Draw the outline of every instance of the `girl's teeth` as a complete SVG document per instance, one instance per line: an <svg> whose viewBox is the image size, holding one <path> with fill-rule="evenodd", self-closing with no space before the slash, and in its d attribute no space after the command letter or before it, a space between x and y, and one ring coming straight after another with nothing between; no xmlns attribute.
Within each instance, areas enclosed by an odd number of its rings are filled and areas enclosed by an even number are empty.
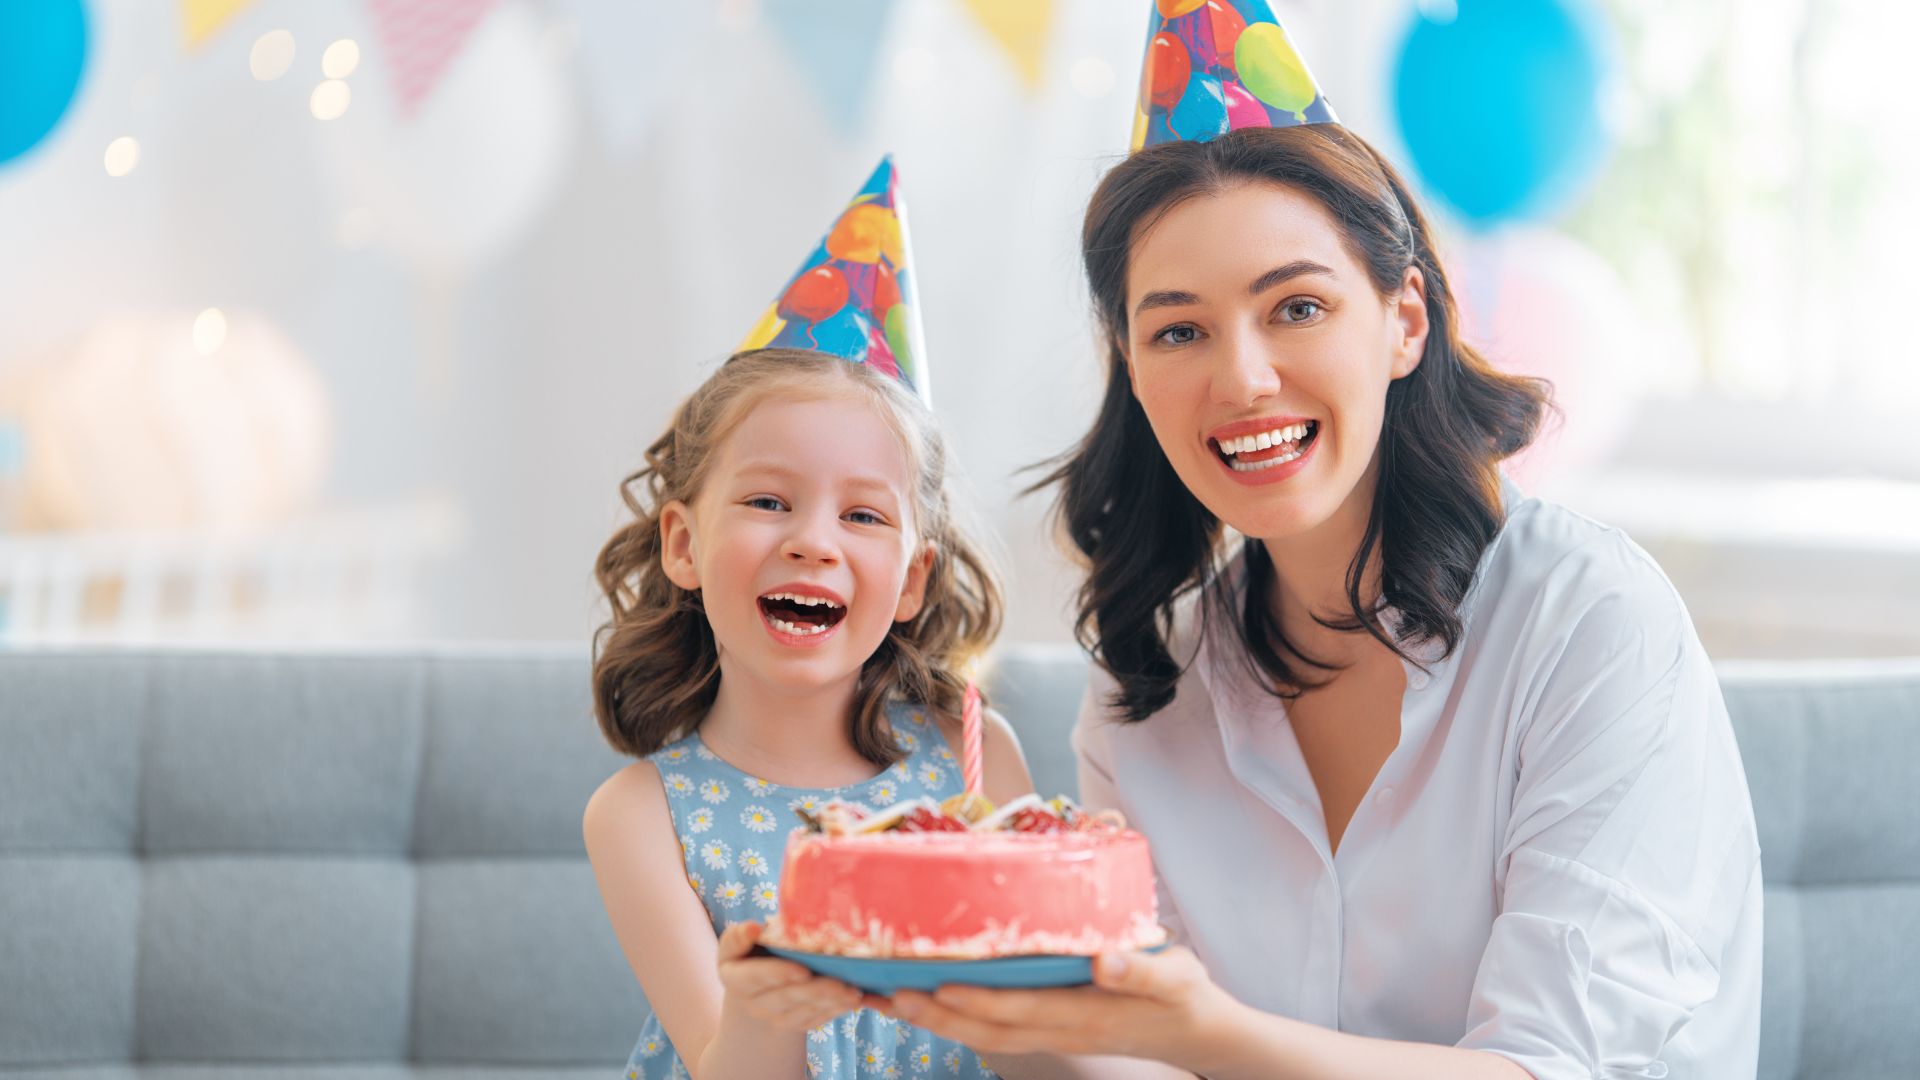
<svg viewBox="0 0 1920 1080"><path fill-rule="evenodd" d="M801 636L810 636L825 632L829 627L825 625L806 627L800 626L775 617L769 617L770 624L776 629L786 633Z"/></svg>

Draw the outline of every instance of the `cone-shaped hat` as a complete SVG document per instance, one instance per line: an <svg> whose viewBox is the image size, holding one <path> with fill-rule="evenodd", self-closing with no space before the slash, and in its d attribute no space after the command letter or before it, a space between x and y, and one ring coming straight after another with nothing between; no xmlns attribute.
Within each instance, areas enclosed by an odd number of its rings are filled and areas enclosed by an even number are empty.
<svg viewBox="0 0 1920 1080"><path fill-rule="evenodd" d="M1207 141L1238 128L1338 122L1331 107L1266 0L1153 0L1131 149L1173 141Z"/></svg>
<svg viewBox="0 0 1920 1080"><path fill-rule="evenodd" d="M740 347L741 351L769 347L805 348L840 356L854 362L872 364L900 378L926 399L930 398L917 298L909 248L906 209L891 156L883 159Z"/></svg>

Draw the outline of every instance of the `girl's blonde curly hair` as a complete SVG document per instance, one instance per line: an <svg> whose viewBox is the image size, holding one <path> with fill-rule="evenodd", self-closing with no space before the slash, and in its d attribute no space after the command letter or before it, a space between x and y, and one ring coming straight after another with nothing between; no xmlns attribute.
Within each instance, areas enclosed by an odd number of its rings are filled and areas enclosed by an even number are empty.
<svg viewBox="0 0 1920 1080"><path fill-rule="evenodd" d="M912 620L896 624L861 669L848 726L849 741L864 758L882 768L902 758L885 721L887 705L907 700L949 717L959 716L968 662L982 653L999 630L1003 604L996 573L959 519L948 486L946 446L928 408L899 381L870 366L807 350L764 349L734 355L679 407L668 431L648 448L645 465L622 482L621 496L634 518L615 532L596 557L595 576L611 607L610 619L594 633L593 707L604 736L615 749L638 758L696 729L715 699L720 679L718 653L699 590L684 590L667 579L661 563L660 509L673 501L689 503L700 493L717 448L755 406L766 400L848 395L871 405L900 436L915 477L912 528L935 551L922 607Z"/></svg>

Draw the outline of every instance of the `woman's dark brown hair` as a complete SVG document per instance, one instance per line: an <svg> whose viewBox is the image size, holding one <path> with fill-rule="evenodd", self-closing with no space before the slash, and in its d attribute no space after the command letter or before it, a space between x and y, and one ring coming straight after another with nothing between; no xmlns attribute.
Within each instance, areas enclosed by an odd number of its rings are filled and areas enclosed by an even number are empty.
<svg viewBox="0 0 1920 1080"><path fill-rule="evenodd" d="M887 637L861 668L847 736L858 753L879 767L903 757L886 725L885 710L893 700L911 701L948 717L958 717L965 688L964 667L990 644L1001 620L1002 599L992 568L960 520L948 491L946 446L927 408L896 380L871 366L808 350L764 349L733 356L679 407L668 431L648 448L645 465L622 482L620 495L634 517L607 541L596 560L595 576L611 607L610 620L595 632L592 684L595 715L608 742L620 752L643 757L696 728L714 701L720 684L719 658L700 592L681 589L666 577L661 562L660 510L670 502L691 503L700 495L718 447L756 405L766 400L850 396L886 419L903 441L914 478L912 528L917 541L932 544L935 553L921 609L911 621L893 624Z"/></svg>
<svg viewBox="0 0 1920 1080"><path fill-rule="evenodd" d="M1208 142L1170 142L1139 151L1107 173L1088 206L1082 241L1085 269L1108 347L1110 378L1093 428L1037 487L1060 485L1057 510L1066 535L1089 563L1075 628L1080 641L1120 684L1113 704L1130 721L1145 720L1172 700L1181 670L1167 643L1177 601L1211 582L1221 603L1231 602L1222 565L1223 525L1182 483L1155 439L1126 372L1128 268L1135 241L1181 201L1249 182L1280 185L1310 196L1325 208L1382 299L1398 294L1410 266L1421 272L1430 327L1420 364L1387 390L1374 496L1364 536L1347 570L1348 614L1315 620L1331 628L1369 634L1408 660L1412 646L1437 639L1450 654L1464 632L1458 610L1478 562L1502 522L1498 462L1530 443L1550 402L1547 383L1499 373L1460 338L1452 295L1425 219L1396 171L1365 141L1336 125L1241 130ZM1268 599L1275 572L1265 545L1249 541L1240 615L1231 621L1244 654L1277 695L1289 698L1324 681L1313 673L1335 670L1288 642ZM1365 597L1369 561L1378 557L1380 596ZM1403 616L1392 634L1379 619L1383 603Z"/></svg>

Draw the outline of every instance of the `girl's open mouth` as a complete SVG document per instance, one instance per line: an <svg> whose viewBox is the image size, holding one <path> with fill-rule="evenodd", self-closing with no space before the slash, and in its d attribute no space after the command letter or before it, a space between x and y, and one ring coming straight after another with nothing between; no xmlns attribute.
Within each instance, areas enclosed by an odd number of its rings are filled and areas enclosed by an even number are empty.
<svg viewBox="0 0 1920 1080"><path fill-rule="evenodd" d="M1303 457L1319 432L1319 421L1308 420L1266 432L1213 441L1214 450L1228 467L1238 473L1257 473L1293 462Z"/></svg>
<svg viewBox="0 0 1920 1080"><path fill-rule="evenodd" d="M774 631L802 639L823 635L839 624L846 614L846 607L837 601L823 596L786 591L777 591L758 597L758 605L764 620Z"/></svg>

